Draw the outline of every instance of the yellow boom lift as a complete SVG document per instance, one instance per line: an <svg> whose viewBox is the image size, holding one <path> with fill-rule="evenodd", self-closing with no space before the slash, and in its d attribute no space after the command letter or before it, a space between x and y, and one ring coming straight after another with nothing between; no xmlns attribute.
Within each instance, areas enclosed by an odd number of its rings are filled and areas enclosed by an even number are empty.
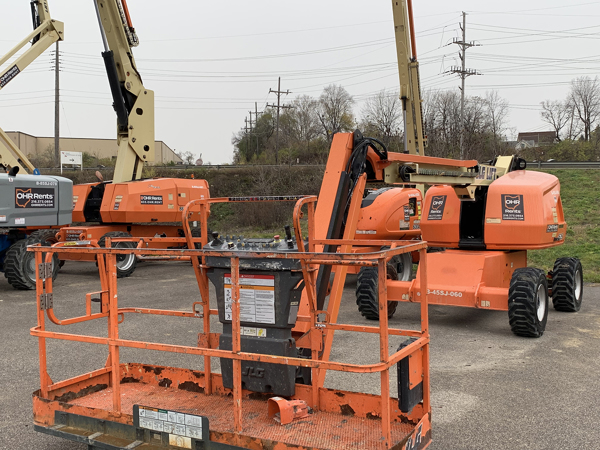
<svg viewBox="0 0 600 450"><path fill-rule="evenodd" d="M47 0L31 0L31 6L34 28L32 32L0 59L0 69L15 55L31 42L32 46L22 54L8 67L0 71L0 91L4 87L50 47L55 43L64 39L64 24L51 18ZM20 170L32 173L36 170L28 159L13 142L1 128L0 130L0 166L5 172L9 172L12 168L16 167Z"/></svg>

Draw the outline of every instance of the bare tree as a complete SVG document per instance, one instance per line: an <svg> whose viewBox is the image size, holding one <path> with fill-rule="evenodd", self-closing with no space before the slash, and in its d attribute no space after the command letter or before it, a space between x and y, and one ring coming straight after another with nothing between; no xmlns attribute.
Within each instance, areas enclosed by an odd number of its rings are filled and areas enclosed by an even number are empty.
<svg viewBox="0 0 600 450"><path fill-rule="evenodd" d="M179 156L186 165L192 165L195 163L196 157L191 151L186 151L184 152L176 152L177 156Z"/></svg>
<svg viewBox="0 0 600 450"><path fill-rule="evenodd" d="M362 109L362 124L361 128L370 130L389 147L393 139L397 141L402 132L402 103L396 94L387 93L385 88L375 96L368 99ZM400 147L393 150L400 151Z"/></svg>
<svg viewBox="0 0 600 450"><path fill-rule="evenodd" d="M583 137L585 141L589 141L594 126L600 117L600 84L597 76L593 79L587 77L581 77L572 81L571 85L570 100L574 109L575 114L581 123L583 128Z"/></svg>
<svg viewBox="0 0 600 450"><path fill-rule="evenodd" d="M308 152L310 149L310 143L320 134L320 123L317 113L318 101L312 97L307 95L303 95L296 98L291 105L294 107L286 111L283 119L285 139L300 144Z"/></svg>
<svg viewBox="0 0 600 450"><path fill-rule="evenodd" d="M500 140L506 130L506 120L508 116L508 102L499 95L497 91L486 92L485 101L489 129L496 140Z"/></svg>
<svg viewBox="0 0 600 450"><path fill-rule="evenodd" d="M482 151L485 131L489 131L489 125L487 119L487 103L485 99L476 96L470 98L465 102L464 119L464 136L465 158L471 158L478 159L485 157Z"/></svg>
<svg viewBox="0 0 600 450"><path fill-rule="evenodd" d="M565 106L569 118L568 122L566 126L566 139L572 140L576 139L581 132L581 127L579 123L575 121L575 107L572 101L568 98L565 102Z"/></svg>
<svg viewBox="0 0 600 450"><path fill-rule="evenodd" d="M426 90L422 95L422 113L424 124L424 134L428 135L430 131L434 127L437 120L438 112L436 105L438 101L438 91Z"/></svg>
<svg viewBox="0 0 600 450"><path fill-rule="evenodd" d="M540 113L542 120L552 126L556 134L557 141L561 142L561 137L560 137L562 129L568 124L571 119L571 110L567 102L546 100L541 102L542 111Z"/></svg>
<svg viewBox="0 0 600 450"><path fill-rule="evenodd" d="M425 115L425 126L428 139L428 154L431 156L448 157L454 157L458 156L461 126L460 125L460 94L452 91L441 91L435 94L427 94L425 98L425 106L423 110Z"/></svg>
<svg viewBox="0 0 600 450"><path fill-rule="evenodd" d="M340 85L331 84L325 88L319 99L318 112L318 117L322 127L324 135L330 143L334 134L339 132L352 131L354 124L354 118L352 108L354 100L350 94Z"/></svg>

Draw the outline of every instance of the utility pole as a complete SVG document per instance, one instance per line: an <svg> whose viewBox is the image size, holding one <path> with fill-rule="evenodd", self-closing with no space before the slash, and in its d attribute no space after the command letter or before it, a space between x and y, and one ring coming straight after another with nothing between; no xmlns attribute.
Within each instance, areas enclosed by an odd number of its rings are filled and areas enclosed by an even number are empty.
<svg viewBox="0 0 600 450"><path fill-rule="evenodd" d="M257 160L259 156L259 141L258 132L256 135L256 150ZM257 127L257 123L259 116L257 105L257 102L255 102L255 113L256 129Z"/></svg>
<svg viewBox="0 0 600 450"><path fill-rule="evenodd" d="M59 142L60 138L60 123L59 119L60 111L60 98L59 93L60 79L59 75L60 71L59 46L59 42L57 40L56 44L55 59L55 103L55 133L54 139L55 161L55 166L60 166L60 146Z"/></svg>
<svg viewBox="0 0 600 450"><path fill-rule="evenodd" d="M246 144L245 153L246 160L249 162L248 153L249 155L249 147L250 141L249 134L249 130L251 130L251 124L249 129L249 122L247 117L244 118L245 124L245 125L242 129L245 133L244 137L245 137Z"/></svg>
<svg viewBox="0 0 600 450"><path fill-rule="evenodd" d="M460 49L459 56L462 62L462 67L457 67L455 66L451 67L450 72L458 74L461 79L461 98L460 131L460 159L464 159L464 113L465 91L465 81L468 76L475 75L481 75L475 70L466 68L466 50L471 47L480 45L473 42L466 42L466 13L462 11L463 21L461 26L462 32L462 40L454 38L453 43L459 45Z"/></svg>
<svg viewBox="0 0 600 450"><path fill-rule="evenodd" d="M250 131L252 135L252 126L254 122L254 130L256 130L257 130L257 126L259 115L258 109L257 106L257 102L255 102L255 112L249 111L250 117ZM258 133L255 131L256 143L256 154L258 160L259 152L259 146ZM254 113L254 121L252 120L252 116Z"/></svg>
<svg viewBox="0 0 600 450"><path fill-rule="evenodd" d="M276 145L275 154L276 164L278 164L279 137L279 123L280 109L292 108L292 106L285 105L281 105L280 100L282 94L288 95L290 92L289 90L285 91L281 91L281 77L278 78L278 87L277 91L270 89L269 93L277 93L277 105L271 104L267 104L267 107L277 108L276 123Z"/></svg>
<svg viewBox="0 0 600 450"><path fill-rule="evenodd" d="M257 137L257 133L253 133L253 124L252 115L255 113L251 111L249 111L250 117L249 123L250 125L250 135L248 139L248 155L250 155L250 146L252 139L253 134L256 134ZM256 119L255 117L254 123L255 127L254 128L256 131ZM257 154L257 159L258 157L258 152Z"/></svg>

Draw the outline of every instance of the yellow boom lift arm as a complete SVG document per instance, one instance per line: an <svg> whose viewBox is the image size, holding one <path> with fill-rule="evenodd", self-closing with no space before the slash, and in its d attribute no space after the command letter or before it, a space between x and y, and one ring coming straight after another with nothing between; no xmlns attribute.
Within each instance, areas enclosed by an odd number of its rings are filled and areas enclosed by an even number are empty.
<svg viewBox="0 0 600 450"><path fill-rule="evenodd" d="M394 0L392 2L396 45L400 86L400 98L403 104L404 132L404 153L425 155L424 149L428 143L425 135L424 137L420 89L419 66L417 61L416 42L414 32L414 25L412 7L412 0Z"/></svg>
<svg viewBox="0 0 600 450"><path fill-rule="evenodd" d="M118 152L113 179L114 183L124 182L141 179L144 162L154 161L154 92L144 87L133 56L132 48L138 45L139 41L131 21L126 0L94 0L105 50L102 54L107 72L113 100L113 105L117 116Z"/></svg>
<svg viewBox="0 0 600 450"><path fill-rule="evenodd" d="M0 68L4 66L10 59L31 42L32 46L19 56L10 67L0 71L0 91L38 57L57 41L62 41L64 37L64 24L51 18L47 0L31 0L31 6L34 29L30 34L0 59ZM22 170L32 173L35 169L33 165L2 129L0 129L0 168L7 172L13 168L17 167Z"/></svg>

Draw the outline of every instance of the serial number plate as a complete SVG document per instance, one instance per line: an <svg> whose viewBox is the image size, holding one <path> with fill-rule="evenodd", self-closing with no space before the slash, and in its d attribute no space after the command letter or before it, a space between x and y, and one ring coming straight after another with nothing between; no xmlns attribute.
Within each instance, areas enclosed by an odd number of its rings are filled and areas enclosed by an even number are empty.
<svg viewBox="0 0 600 450"><path fill-rule="evenodd" d="M429 290L428 288L427 293L429 295L446 296L455 297L459 298L463 296L463 293L458 291L435 290Z"/></svg>

